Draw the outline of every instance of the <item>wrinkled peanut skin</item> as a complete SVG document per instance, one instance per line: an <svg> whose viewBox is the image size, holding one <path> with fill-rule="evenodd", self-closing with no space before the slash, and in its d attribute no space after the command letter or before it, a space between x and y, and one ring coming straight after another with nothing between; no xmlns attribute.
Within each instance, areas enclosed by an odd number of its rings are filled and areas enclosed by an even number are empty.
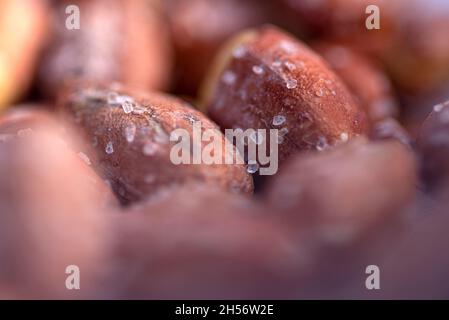
<svg viewBox="0 0 449 320"><path fill-rule="evenodd" d="M366 132L365 112L355 103L351 94L339 77L329 68L322 58L298 40L275 27L267 26L249 32L248 38L234 46L232 52L225 52L228 56L221 69L210 78L206 80L203 98L203 106L211 118L223 129L230 128L279 129L288 131L279 147L279 158L282 162L290 155L298 151L313 150L321 143L333 145L339 142L343 133L347 139ZM275 126L272 119L277 115L283 115L286 119L285 123ZM254 66L262 68L262 72L254 73Z"/></svg>
<svg viewBox="0 0 449 320"><path fill-rule="evenodd" d="M145 94L119 90L119 94L128 94L136 100L144 111L141 115L134 112L126 114L121 106L110 106L105 99L98 101L89 98L88 90L98 90L115 91L108 87L87 87L69 89L60 100L60 107L64 115L85 138L86 144L92 145L95 150L95 164L101 176L109 180L113 188L124 203L137 201L149 196L162 186L168 186L194 180L221 187L225 190L239 193L250 194L253 189L252 177L246 172L246 167L242 164L225 164L223 159L222 164L200 165L183 164L175 165L171 160L170 156L171 150L175 142L169 140L172 131L179 128L186 129L192 137L192 123L197 122L201 123L203 129L216 130L224 145L227 140L219 132L216 125L199 112L180 100L166 95L154 93ZM132 141L127 141L126 132L128 126L133 126L135 132ZM201 140L201 151L208 143ZM112 147L110 154L106 152L109 143ZM147 146L151 147L151 152L144 151Z"/></svg>

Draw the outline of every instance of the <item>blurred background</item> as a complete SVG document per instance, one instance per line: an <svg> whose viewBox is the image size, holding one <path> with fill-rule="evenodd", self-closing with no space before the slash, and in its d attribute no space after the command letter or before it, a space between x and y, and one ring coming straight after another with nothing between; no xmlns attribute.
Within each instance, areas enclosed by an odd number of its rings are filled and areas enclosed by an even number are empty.
<svg viewBox="0 0 449 320"><path fill-rule="evenodd" d="M22 106L53 112L61 89L67 84L76 80L123 83L128 87L141 90L167 92L198 105L201 88L208 82L207 74L217 53L226 41L242 30L272 24L292 34L315 50L346 84L356 100L367 113L374 136L393 135L407 144L416 139L424 120L436 105L449 99L449 0L93 0L0 0L0 114ZM438 219L425 222L411 232L406 231L386 263L389 268L385 278L399 289L390 296L427 293L448 297L447 285L438 285L446 277L448 261L446 243L448 218L444 216L448 193L436 211ZM276 297L276 292L259 290L258 285L275 272L260 273L253 272L254 265L265 263L282 275L295 272L287 260L287 271L277 267L278 249L287 256L293 251L281 236L275 247L265 236L272 229L265 224L253 226L253 221L221 218L216 223L206 215L191 223L168 198L163 204L176 216L165 224L173 223L181 235L176 239L181 243L192 236L184 224L191 224L195 234L201 234L203 225L216 227L223 239L233 238L222 224L240 230L231 251L241 264L232 269L233 261L223 267L220 253L228 253L226 246L217 248L217 261L213 260L208 271L219 264L221 273L232 272L247 275L260 276L261 281L248 292L256 297ZM368 242L372 256L364 255L357 242L352 244L356 257L343 250L320 251L318 263L306 266L304 287L290 295L282 291L291 284L290 278L276 285L281 288L279 297L332 297L365 296L367 292L357 292L359 283L364 283L363 274L345 283L339 275L346 273L348 261L353 262L351 271L361 270L372 257L382 257L392 233L388 226ZM27 189L42 212L51 211L59 219L48 227L60 236L59 224L75 224L80 221L72 215L66 222L58 213L67 209L66 203L59 203L60 187L66 183L74 166L57 152L49 152L50 158L41 161L45 170L37 172L36 180L45 177L53 180L48 194L58 201L49 209L40 197ZM121 236L126 241L118 245L122 264L117 263L121 273L112 273L118 278L127 273L127 255L131 252L133 267L146 275L139 249L152 248L153 241L161 245L161 257L172 249L164 246L172 240L164 230L149 224L160 243L149 237L137 218ZM203 212L204 203L221 208L224 217L237 206L226 207L237 200L214 195L205 199L192 197L189 189L179 194L179 200L192 205L186 211L190 213ZM103 229L96 224L89 236L74 234L67 247L78 249L78 238L87 239L78 253L88 266L104 251L103 243L89 243L89 237ZM186 254L186 276L192 273L196 276L184 279L188 285L176 284L176 288L195 288L196 280L205 277L198 265L208 267L208 256L198 262ZM407 215L410 220L427 215L428 205L436 202L420 190ZM69 214L92 211L79 204L84 197L100 202L84 187L85 180L71 186L74 195L80 190L83 195L71 200L74 208ZM1 173L12 181L14 172L20 172L21 183L28 188L28 176L5 156ZM315 290L307 290L307 280L322 266L332 266L323 278L323 286ZM29 243L34 244L47 229L45 218L40 223L25 225L32 230L42 229L25 242L21 257L27 257ZM380 28L371 30L366 27L367 19L373 14L366 9L373 4L379 8ZM322 230L317 228L301 238L312 258L316 248L313 242ZM169 291L173 278L161 276L155 287L165 298L177 290ZM228 289L231 297L241 297L223 275L217 282ZM55 164L61 164L60 170L69 176L48 177ZM124 298L141 295L131 284L126 288ZM80 26L73 29L76 11L66 9L74 5L79 9ZM56 141L43 139L43 150L52 151ZM20 150L22 158L33 158L39 151ZM51 243L55 252L60 253L57 242L43 236L43 244ZM15 267L11 264L8 270L0 272L9 281ZM335 167L347 169L346 158L342 156ZM370 165L366 153L352 157ZM349 169L335 179L338 190ZM38 284L54 276L53 269L39 279ZM389 167L389 158L385 156L377 168ZM0 233L6 239L16 239L12 231ZM0 249L10 252L7 242L0 239ZM175 263L169 271L183 279ZM164 274L166 265L153 270L156 275ZM204 247L194 241L192 246L202 254ZM361 204L377 204L375 195ZM14 290L0 288L0 298L3 291L14 297ZM247 230L253 230L251 241L246 242ZM13 207L22 203L20 197L11 201ZM389 169L399 171L402 164L396 164ZM419 276L427 272L433 282ZM93 297L105 297L104 293L94 292ZM6 200L11 198L7 192L0 193ZM379 176L388 182L389 174ZM43 257L48 252L42 244ZM447 158L440 159L446 168ZM410 276L418 281L408 283ZM143 286L135 279L135 287ZM40 255L36 260L45 264ZM246 245L240 250L240 241ZM95 265L95 272L102 269ZM204 284L205 291L211 287ZM249 211L245 204L243 211Z"/></svg>

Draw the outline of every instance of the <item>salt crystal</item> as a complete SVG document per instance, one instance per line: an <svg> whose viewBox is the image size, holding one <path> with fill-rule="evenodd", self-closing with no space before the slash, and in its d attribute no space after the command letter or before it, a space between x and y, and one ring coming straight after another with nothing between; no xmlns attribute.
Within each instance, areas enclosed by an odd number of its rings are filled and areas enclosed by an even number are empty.
<svg viewBox="0 0 449 320"><path fill-rule="evenodd" d="M130 124L126 126L124 130L124 134L127 141L129 143L133 142L135 137L136 131L136 127L134 124Z"/></svg>
<svg viewBox="0 0 449 320"><path fill-rule="evenodd" d="M246 50L244 46L238 46L238 47L234 49L233 53L233 57L237 59L239 59L243 57L246 53Z"/></svg>
<svg viewBox="0 0 449 320"><path fill-rule="evenodd" d="M296 45L293 43L292 42L283 40L284 41L281 41L279 45L281 49L285 51L285 52L290 54L295 52L296 50Z"/></svg>
<svg viewBox="0 0 449 320"><path fill-rule="evenodd" d="M296 79L287 79L286 81L286 85L288 89L294 89L296 88L298 84Z"/></svg>
<svg viewBox="0 0 449 320"><path fill-rule="evenodd" d="M320 88L321 89L316 90L315 93L318 97L323 97L324 95L324 90Z"/></svg>
<svg viewBox="0 0 449 320"><path fill-rule="evenodd" d="M222 76L222 80L225 84L230 85L234 84L234 83L236 80L236 76L234 72L227 70L229 71L225 71Z"/></svg>
<svg viewBox="0 0 449 320"><path fill-rule="evenodd" d="M435 112L441 112L441 111L443 108L444 107L443 104L438 104L434 106L433 109Z"/></svg>
<svg viewBox="0 0 449 320"><path fill-rule="evenodd" d="M282 137L286 135L289 131L287 127L286 129L285 127L279 130L279 136L283 136Z"/></svg>
<svg viewBox="0 0 449 320"><path fill-rule="evenodd" d="M247 172L251 174L252 174L256 173L259 169L259 165L256 163L254 164L248 164L247 168Z"/></svg>
<svg viewBox="0 0 449 320"><path fill-rule="evenodd" d="M287 61L284 63L287 69L291 71L294 71L296 69L296 65L293 63L289 61Z"/></svg>
<svg viewBox="0 0 449 320"><path fill-rule="evenodd" d="M316 149L319 151L321 151L325 150L328 146L327 139L324 137L319 137L318 141L316 145Z"/></svg>
<svg viewBox="0 0 449 320"><path fill-rule="evenodd" d="M117 100L119 95L115 92L109 92L107 96L107 100L108 104L113 105L117 104Z"/></svg>
<svg viewBox="0 0 449 320"><path fill-rule="evenodd" d="M78 155L86 164L90 166L91 164L91 162L89 158L85 153L81 152L79 152Z"/></svg>
<svg viewBox="0 0 449 320"><path fill-rule="evenodd" d="M114 152L113 143L110 141L109 141L106 146L105 151L108 154L112 154Z"/></svg>
<svg viewBox="0 0 449 320"><path fill-rule="evenodd" d="M344 142L347 142L349 138L348 133L344 132L340 134L340 140Z"/></svg>
<svg viewBox="0 0 449 320"><path fill-rule="evenodd" d="M282 62L280 60L276 59L272 64L272 65L274 68L278 68L281 67Z"/></svg>
<svg viewBox="0 0 449 320"><path fill-rule="evenodd" d="M279 126L283 124L286 120L285 116L281 115L276 115L275 117L274 115L272 122L274 126Z"/></svg>
<svg viewBox="0 0 449 320"><path fill-rule="evenodd" d="M122 108L125 113L128 114L132 112L134 108L134 103L130 101L126 101L122 104Z"/></svg>

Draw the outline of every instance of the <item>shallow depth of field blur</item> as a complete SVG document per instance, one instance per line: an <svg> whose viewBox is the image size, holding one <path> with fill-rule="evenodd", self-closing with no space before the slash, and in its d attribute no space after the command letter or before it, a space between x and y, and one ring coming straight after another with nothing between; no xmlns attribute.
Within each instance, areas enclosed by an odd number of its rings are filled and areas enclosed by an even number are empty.
<svg viewBox="0 0 449 320"><path fill-rule="evenodd" d="M449 242L449 118L445 109L449 100L449 0L213 0L0 0L0 298L288 298L448 298ZM97 204L113 194L110 190L92 191L85 180L103 182L105 178L81 167L62 146L68 132L55 130L61 111L58 104L65 87L73 82L119 83L130 89L165 93L181 98L197 108L201 100L217 55L230 38L242 31L271 24L307 44L346 85L369 119L368 145L393 140L405 145L398 154L390 147L355 146L329 157L309 153L277 182L290 191L276 189L276 175L268 177L253 175L256 191L252 196L228 194L197 185L171 190L160 189L162 196L152 203L139 202L123 206L119 194L105 207ZM27 128L40 118L23 120L20 112L50 115L51 121L38 123L43 132L32 138ZM79 265L81 289L67 289L68 265ZM379 7L380 28L371 30L366 27L370 4ZM71 30L67 26L70 4L80 9L80 28ZM442 111L447 114L436 127L422 128L429 114ZM311 202L288 207L299 185ZM369 288L371 269L373 265L380 276L380 288ZM133 215L159 215L146 225ZM414 177L393 175L405 167L411 168ZM413 190L398 190L409 181ZM11 134L21 136L15 143L11 143ZM67 139L82 143L76 134ZM359 213L356 217L345 216L346 212ZM370 169L377 174L365 178ZM376 151L392 153L384 157Z"/></svg>

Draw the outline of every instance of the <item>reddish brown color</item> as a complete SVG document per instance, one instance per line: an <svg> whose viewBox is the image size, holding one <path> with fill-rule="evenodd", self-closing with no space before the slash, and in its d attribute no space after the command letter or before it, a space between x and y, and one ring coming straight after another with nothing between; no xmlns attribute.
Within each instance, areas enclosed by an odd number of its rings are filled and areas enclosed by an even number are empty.
<svg viewBox="0 0 449 320"><path fill-rule="evenodd" d="M61 140L57 129L50 126L48 121L43 127L36 129L24 136L20 135L0 143L0 229L0 297L5 298L74 298L87 297L97 289L97 279L100 262L106 251L106 233L108 229L102 211L109 207L111 192L88 165ZM66 276L66 268L70 265L77 265L81 271L81 285L84 290L67 290L65 286Z"/></svg>
<svg viewBox="0 0 449 320"><path fill-rule="evenodd" d="M284 139L279 146L279 157L281 161L296 151L320 149L344 141L365 132L365 114L354 102L351 94L343 83L319 56L301 42L275 27L268 26L255 30L251 30L237 37L232 44L232 52L225 50L217 60L214 72L205 82L203 105L212 119L218 123L222 129L230 128L279 129ZM285 117L284 124L273 125L273 119L277 114Z"/></svg>
<svg viewBox="0 0 449 320"><path fill-rule="evenodd" d="M364 234L378 222L386 218L391 214L396 214L407 205L414 195L416 180L415 170L416 166L413 153L407 148L395 141L377 142L368 143L366 139L359 138L329 151L307 155L300 155L292 157L270 184L266 193L268 200L272 207L272 214L286 222L288 226L301 232L312 233L316 232L315 236L326 241L340 243L351 242L353 238Z"/></svg>
<svg viewBox="0 0 449 320"><path fill-rule="evenodd" d="M192 137L192 125L199 122L204 130L209 129L218 131L216 125L186 103L176 98L161 94L151 93L146 94L131 92L124 89L105 86L83 86L68 90L61 100L61 107L75 127L82 132L88 144L92 144L96 150L93 161L102 176L110 181L114 190L124 202L135 201L149 196L162 186L178 184L193 180L202 181L208 184L217 185L234 192L251 193L253 188L252 177L246 173L245 165L205 164L196 165L188 164L174 165L170 159L171 149L175 142L169 141L172 130L179 128L186 129ZM129 95L133 99L135 106L131 113L125 113L121 105L108 103L108 96L110 94ZM201 150L209 143L201 141ZM222 142L225 143L225 137L221 135Z"/></svg>
<svg viewBox="0 0 449 320"><path fill-rule="evenodd" d="M394 97L392 86L390 81L378 64L367 56L347 46L323 42L316 43L312 46L314 50L321 54L347 85L355 97L356 101L363 107L371 123L374 123L389 117L396 117L398 114L398 103Z"/></svg>

